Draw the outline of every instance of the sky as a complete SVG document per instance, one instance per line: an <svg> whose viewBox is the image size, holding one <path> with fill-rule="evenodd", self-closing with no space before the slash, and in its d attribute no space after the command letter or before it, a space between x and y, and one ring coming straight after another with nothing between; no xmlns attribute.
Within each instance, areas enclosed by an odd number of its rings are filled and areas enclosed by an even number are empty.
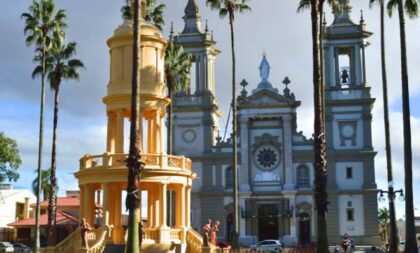
<svg viewBox="0 0 420 253"><path fill-rule="evenodd" d="M64 82L61 90L58 132L58 178L61 196L67 190L78 189L77 182L73 175L78 169L79 159L85 154L101 154L105 152L106 138L106 120L105 107L102 100L106 93L106 86L109 80L109 52L105 42L122 22L120 11L123 0L56 0L57 6L67 11L68 19L67 39L78 43L78 57L85 63L86 69L81 72L80 82ZM271 66L269 81L279 89L283 89L282 81L286 75L291 81L289 88L302 103L297 111L298 130L310 137L313 132L313 117L310 12L296 13L298 0L250 0L251 13L236 16L235 31L237 70L237 80L248 80L248 92L256 87L259 81L258 67L264 52ZM35 65L32 61L34 50L26 46L23 32L24 22L20 17L32 2L28 0L2 1L0 12L0 130L17 141L23 163L19 170L21 178L14 184L15 188L30 188L37 165L40 95L40 79L32 79L31 74ZM375 159L376 181L380 189L387 189L383 112L382 87L380 61L379 5L369 9L368 1L352 0L353 11L351 17L358 24L362 8L368 30L375 33L368 39L371 45L366 49L367 78L372 94L376 101L372 111L373 119L372 127L374 148L378 153ZM395 188L404 188L403 138L401 104L400 55L398 18L396 14L386 21L386 41L392 151ZM406 20L411 113L413 163L415 214L420 217L420 130L420 91L420 45L418 41L420 20ZM217 13L206 6L204 0L198 0L204 24L207 18L209 29L213 31L217 46L223 52L216 58L216 96L223 114L220 124L224 128L226 121L230 97L231 64L229 27L226 19L220 19ZM171 21L173 21L175 33L181 32L184 25L182 18L187 0L160 0L166 4L164 38L168 37ZM43 168L51 167L51 154L53 93L47 88L46 96ZM397 218L404 218L404 202L397 201ZM334 20L331 11L327 9L327 24ZM379 207L387 206L386 202ZM242 88L238 85L238 93Z"/></svg>

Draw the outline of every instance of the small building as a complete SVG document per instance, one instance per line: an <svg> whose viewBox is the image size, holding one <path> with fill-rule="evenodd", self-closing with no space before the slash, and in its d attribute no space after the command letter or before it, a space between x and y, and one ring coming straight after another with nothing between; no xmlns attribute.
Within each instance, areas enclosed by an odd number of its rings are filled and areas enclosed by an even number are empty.
<svg viewBox="0 0 420 253"><path fill-rule="evenodd" d="M31 210L30 211L29 205L35 202L36 198L34 194L30 191L26 189L13 189L13 186L10 184L0 184L0 241L13 241L14 236L14 232L13 228L8 225L9 223L29 218Z"/></svg>
<svg viewBox="0 0 420 253"><path fill-rule="evenodd" d="M80 200L79 193L74 194L74 191L67 192L65 197L57 197L57 211L56 220L57 236L58 242L62 241L65 238L78 226ZM24 243L28 245L32 245L35 235L35 218L36 202L30 205L32 215L22 219L9 223L8 226L14 227L16 230L14 241ZM41 246L46 245L47 243L48 209L48 201L46 200L40 203L41 211L40 219L41 241Z"/></svg>

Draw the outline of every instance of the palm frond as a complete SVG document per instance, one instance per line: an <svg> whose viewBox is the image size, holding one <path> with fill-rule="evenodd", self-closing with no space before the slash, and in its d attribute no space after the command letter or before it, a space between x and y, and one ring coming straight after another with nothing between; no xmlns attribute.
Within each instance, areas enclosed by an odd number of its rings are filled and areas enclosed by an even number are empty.
<svg viewBox="0 0 420 253"><path fill-rule="evenodd" d="M398 3L398 0L389 0L387 6L387 10L389 17L392 17L393 11L393 9L397 7Z"/></svg>
<svg viewBox="0 0 420 253"><path fill-rule="evenodd" d="M311 7L311 0L301 0L298 5L297 12L302 12Z"/></svg>
<svg viewBox="0 0 420 253"><path fill-rule="evenodd" d="M417 0L405 0L405 6L404 4L405 10L405 11L410 19L414 19L415 18L418 16L418 4Z"/></svg>

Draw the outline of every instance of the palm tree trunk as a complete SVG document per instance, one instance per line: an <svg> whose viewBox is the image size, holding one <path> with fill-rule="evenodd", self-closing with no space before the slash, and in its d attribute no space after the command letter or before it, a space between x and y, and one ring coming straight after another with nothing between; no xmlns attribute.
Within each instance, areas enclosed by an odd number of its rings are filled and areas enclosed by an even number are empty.
<svg viewBox="0 0 420 253"><path fill-rule="evenodd" d="M167 130L168 134L167 138L168 141L167 146L168 154L172 156L173 148L172 142L173 144L173 133L172 122L173 106L172 108L173 102L173 98L172 83L169 78L171 77L167 77L168 83L169 81L168 90L168 95L171 101L168 107L168 128Z"/></svg>
<svg viewBox="0 0 420 253"><path fill-rule="evenodd" d="M395 212L395 208L393 196L394 189L390 182L394 182L393 181L392 159L391 154L390 131L389 122L388 99L387 82L386 61L385 54L385 41L384 18L384 0L380 0L380 7L381 45L381 66L382 74L383 96L384 118L385 133L386 149L387 169L388 191L392 196L388 196L389 204L390 227L389 232L390 244L389 253L398 253L397 230Z"/></svg>
<svg viewBox="0 0 420 253"><path fill-rule="evenodd" d="M315 191L314 195L317 213L317 252L320 253L328 252L327 228L325 215L327 211L327 193L326 191L327 177L325 147L325 136L323 132L324 127L324 123L322 103L322 89L320 73L320 58L318 24L319 4L318 0L312 0L311 5L312 42L313 58L313 75L314 97L314 159L315 181Z"/></svg>
<svg viewBox="0 0 420 253"><path fill-rule="evenodd" d="M235 78L236 72L236 63L234 45L234 40L233 13L229 13L229 20L231 35L231 40L232 62L232 130L233 146L232 150L233 168L233 175L234 181L233 190L233 194L234 216L233 214L234 221L234 225L232 243L232 247L235 249L239 248L239 224L238 191L238 180L237 157L237 129L236 108L237 110L236 101L236 88L235 84L236 82Z"/></svg>
<svg viewBox="0 0 420 253"><path fill-rule="evenodd" d="M138 69L140 65L140 58L139 54L140 38L139 9L140 9L139 0L134 0L133 6L134 10L133 38L134 36L133 47L132 92L131 97L131 111L130 134L130 142L129 153L127 161L128 173L127 195L126 200L126 207L129 211L127 244L126 249L126 253L140 253L139 236L140 206L140 200L141 194L139 190L139 186L141 170L144 165L140 162L139 135L138 137L139 129L139 102L140 77Z"/></svg>
<svg viewBox="0 0 420 253"><path fill-rule="evenodd" d="M403 1L399 0L398 3L398 8L400 32L401 48L401 65L402 87L403 127L404 143L405 191L405 204L406 226L406 233L405 252L417 252L417 245L415 229L414 218L413 193L412 160L411 137L410 109L409 100L409 86L407 62L406 38L405 27L405 23Z"/></svg>
<svg viewBox="0 0 420 253"><path fill-rule="evenodd" d="M45 34L42 39L42 46L41 44L42 50L41 54L42 62L41 85L41 96L40 115L39 136L38 157L37 170L38 178L38 182L36 194L37 199L36 202L35 227L35 242L34 249L35 253L38 253L40 250L40 200L41 190L42 172L42 168L43 134L44 117L45 97L45 74L46 70L45 69L46 54L45 43L46 45L45 38Z"/></svg>
<svg viewBox="0 0 420 253"><path fill-rule="evenodd" d="M55 89L54 100L54 105L53 128L53 139L52 143L51 166L51 171L49 188L48 209L48 233L49 231L48 245L52 246L56 245L56 224L57 194L56 190L57 188L56 167L56 158L57 136L58 115L59 95L59 88L60 86L59 83Z"/></svg>

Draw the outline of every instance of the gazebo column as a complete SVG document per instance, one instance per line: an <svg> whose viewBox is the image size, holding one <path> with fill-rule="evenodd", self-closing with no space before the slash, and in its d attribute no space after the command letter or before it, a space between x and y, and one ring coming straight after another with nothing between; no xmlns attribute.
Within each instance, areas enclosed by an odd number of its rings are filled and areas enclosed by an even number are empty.
<svg viewBox="0 0 420 253"><path fill-rule="evenodd" d="M150 190L149 188L148 193L148 213L147 211L148 217L148 226L149 228L154 227L155 223L154 222L154 206L155 202L154 198L154 194L151 188Z"/></svg>
<svg viewBox="0 0 420 253"><path fill-rule="evenodd" d="M185 185L180 185L177 187L176 196L176 227L185 227L185 220L186 218L184 214L184 208L186 204L185 187Z"/></svg>
<svg viewBox="0 0 420 253"><path fill-rule="evenodd" d="M86 184L85 186L84 193L84 197L83 204L84 208L83 217L81 218L85 218L88 223L92 225L93 225L94 219L93 220L94 214L94 209L93 211L94 203L94 193L92 185Z"/></svg>
<svg viewBox="0 0 420 253"><path fill-rule="evenodd" d="M103 194L103 204L102 215L103 213L102 221L102 225L109 225L110 207L110 198L111 200L110 192L110 188L109 183L104 183L102 184Z"/></svg>
<svg viewBox="0 0 420 253"><path fill-rule="evenodd" d="M162 125L162 114L160 110L156 110L153 114L154 122L154 128L153 126L154 134L151 136L154 136L154 153L156 153L157 154L162 152L162 130L163 132Z"/></svg>
<svg viewBox="0 0 420 253"><path fill-rule="evenodd" d="M190 227L190 217L191 193L191 187L189 186L188 185L185 189L185 199L186 197L185 206L185 210L184 208L185 216L185 223L186 227Z"/></svg>
<svg viewBox="0 0 420 253"><path fill-rule="evenodd" d="M161 183L160 190L160 199L159 206L160 218L160 227L167 227L167 184L165 183Z"/></svg>
<svg viewBox="0 0 420 253"><path fill-rule="evenodd" d="M123 233L122 222L122 213L121 200L122 202L121 195L121 185L117 184L115 187L115 190L113 194L114 198L114 220L113 239L114 243L121 243L124 241L123 237L124 237Z"/></svg>
<svg viewBox="0 0 420 253"><path fill-rule="evenodd" d="M117 118L115 113L111 112L108 112L108 117L107 136L107 152L111 153L115 153L115 147L116 129L116 122Z"/></svg>
<svg viewBox="0 0 420 253"><path fill-rule="evenodd" d="M85 213L84 215L85 209L84 211L85 207L85 185L79 185L80 191L80 198L79 213L80 221L84 216L85 218Z"/></svg>
<svg viewBox="0 0 420 253"><path fill-rule="evenodd" d="M145 114L148 121L147 134L147 153L155 153L154 151L155 149L153 137L154 131L154 122L153 115L151 115L151 112L146 112Z"/></svg>
<svg viewBox="0 0 420 253"><path fill-rule="evenodd" d="M116 129L115 148L115 153L124 153L124 115L123 110L119 110L117 111L116 120Z"/></svg>

